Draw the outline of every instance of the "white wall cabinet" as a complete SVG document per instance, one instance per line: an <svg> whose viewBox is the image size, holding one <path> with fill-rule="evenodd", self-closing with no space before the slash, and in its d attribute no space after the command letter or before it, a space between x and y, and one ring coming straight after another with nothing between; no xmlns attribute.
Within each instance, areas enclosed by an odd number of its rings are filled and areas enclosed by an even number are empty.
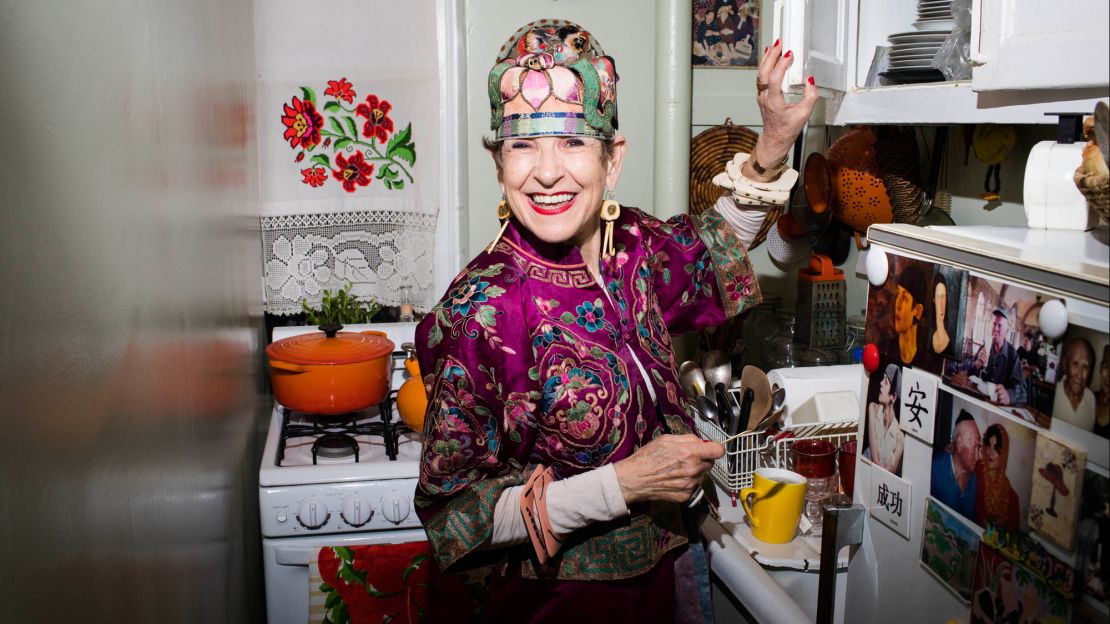
<svg viewBox="0 0 1110 624"><path fill-rule="evenodd" d="M1105 53L1110 36L1110 4L1103 0L1072 0L1064 10L1031 0L973 0L971 50L972 80L964 81L866 88L864 84L877 46L886 45L889 34L914 31L915 0L774 0L774 33L806 63L795 63L786 77L790 90L799 90L811 74L827 98L826 121L832 125L863 123L920 124L961 123L1055 123L1055 117L1045 117L1046 112L1092 112L1096 100L1110 96L1110 60Z"/></svg>

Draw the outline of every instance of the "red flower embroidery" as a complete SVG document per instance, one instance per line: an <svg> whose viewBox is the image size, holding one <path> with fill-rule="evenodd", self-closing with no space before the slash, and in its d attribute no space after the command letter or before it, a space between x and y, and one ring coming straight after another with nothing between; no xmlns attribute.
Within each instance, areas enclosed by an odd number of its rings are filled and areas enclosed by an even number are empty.
<svg viewBox="0 0 1110 624"><path fill-rule="evenodd" d="M345 77L335 81L328 81L328 87L323 94L332 96L338 99L342 99L348 103L352 103L356 94L351 83L349 83Z"/></svg>
<svg viewBox="0 0 1110 624"><path fill-rule="evenodd" d="M388 114L392 108L390 103L385 100L379 100L376 95L369 95L364 104L360 104L356 109L356 114L368 119L363 127L363 136L370 138L376 137L379 141L385 143L388 139L388 134L394 130L394 125Z"/></svg>
<svg viewBox="0 0 1110 624"><path fill-rule="evenodd" d="M313 167L306 169L302 169L301 172L303 176L303 182L313 187L318 187L323 185L327 178L327 170L322 167Z"/></svg>
<svg viewBox="0 0 1110 624"><path fill-rule="evenodd" d="M356 184L360 186L367 186L371 181L370 177L374 168L373 164L366 163L361 152L354 152L350 159L346 159L342 154L336 154L336 162L340 168L332 171L334 177L342 182L343 188L348 192L355 192Z"/></svg>
<svg viewBox="0 0 1110 624"><path fill-rule="evenodd" d="M282 122L286 128L283 138L289 141L292 148L302 147L306 149L311 149L320 142L320 129L323 123L323 119L311 101L303 101L294 96L291 107L288 103L283 105L285 113L282 117Z"/></svg>
<svg viewBox="0 0 1110 624"><path fill-rule="evenodd" d="M727 284L727 293L731 301L737 301L742 298L750 295L752 291L750 287L751 281L751 276L745 275L732 281Z"/></svg>
<svg viewBox="0 0 1110 624"><path fill-rule="evenodd" d="M299 163L303 161L305 155L304 151L300 151L295 158L295 162Z"/></svg>

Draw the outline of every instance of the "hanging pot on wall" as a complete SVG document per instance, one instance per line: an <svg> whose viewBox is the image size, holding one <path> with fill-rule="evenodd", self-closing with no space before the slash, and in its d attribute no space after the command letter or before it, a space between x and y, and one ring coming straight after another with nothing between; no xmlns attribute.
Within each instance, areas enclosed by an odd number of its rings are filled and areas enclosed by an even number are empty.
<svg viewBox="0 0 1110 624"><path fill-rule="evenodd" d="M275 398L285 407L313 414L332 415L361 410L379 404L385 397L389 388L390 367L394 343L381 331L341 332L342 325L320 325L321 332L292 336L270 344L266 350L269 362Z"/></svg>

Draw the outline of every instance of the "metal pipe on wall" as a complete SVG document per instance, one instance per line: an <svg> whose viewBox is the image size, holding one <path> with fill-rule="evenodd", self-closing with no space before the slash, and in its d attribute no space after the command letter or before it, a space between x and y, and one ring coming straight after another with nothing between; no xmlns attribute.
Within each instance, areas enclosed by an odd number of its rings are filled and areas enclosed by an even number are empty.
<svg viewBox="0 0 1110 624"><path fill-rule="evenodd" d="M655 216L662 219L686 212L689 200L689 167L691 131L692 87L692 71L690 43L692 39L692 0L656 0L655 100L654 182L653 203Z"/></svg>

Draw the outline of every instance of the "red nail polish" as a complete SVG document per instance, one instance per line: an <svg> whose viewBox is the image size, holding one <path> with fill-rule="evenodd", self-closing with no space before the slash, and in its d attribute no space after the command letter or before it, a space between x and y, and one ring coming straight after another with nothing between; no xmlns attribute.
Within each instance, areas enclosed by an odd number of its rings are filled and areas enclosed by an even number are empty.
<svg viewBox="0 0 1110 624"><path fill-rule="evenodd" d="M811 85L815 85L815 81L813 77L814 76L809 76L808 79L808 83Z"/></svg>
<svg viewBox="0 0 1110 624"><path fill-rule="evenodd" d="M765 54L769 51L769 47L765 47L764 54Z"/></svg>
<svg viewBox="0 0 1110 624"><path fill-rule="evenodd" d="M781 39L776 39L775 44L774 42L773 47L777 47L780 45Z"/></svg>
<svg viewBox="0 0 1110 624"><path fill-rule="evenodd" d="M784 56L785 57L791 57L792 55L792 51L787 51Z"/></svg>

